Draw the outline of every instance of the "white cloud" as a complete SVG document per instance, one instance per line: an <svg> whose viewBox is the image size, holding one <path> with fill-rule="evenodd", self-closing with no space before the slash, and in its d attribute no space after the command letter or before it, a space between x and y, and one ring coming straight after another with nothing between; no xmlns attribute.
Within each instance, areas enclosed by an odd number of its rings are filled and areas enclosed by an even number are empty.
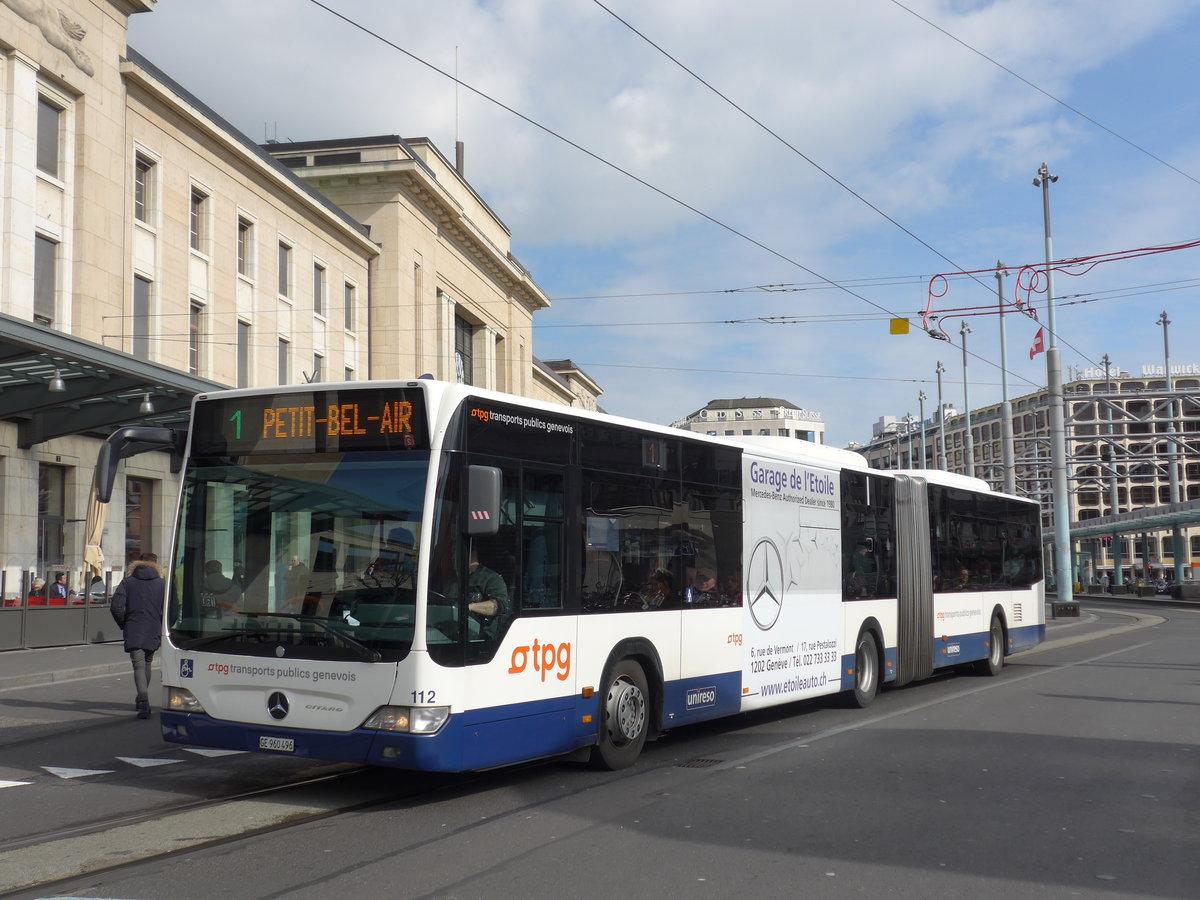
<svg viewBox="0 0 1200 900"><path fill-rule="evenodd" d="M1054 190L1055 242L1073 255L1186 237L1197 232L1198 187L1080 118L892 3L682 0L613 0L615 11L813 160L960 266L1037 261L1042 253L1040 194L1029 182L1043 159L1063 178ZM555 139L313 5L280 0L166 4L132 20L130 43L251 136L308 139L357 134L425 135L450 156L456 136L466 141L467 175L513 232L514 250L550 295L702 290L813 279L801 269L752 245ZM786 257L830 278L933 273L954 268L838 187L592 3L446 0L421 6L328 0L329 5L447 72L457 68L463 81ZM595 363L841 375L847 379L775 378L596 367L610 411L667 422L723 394L773 394L825 411L833 442L865 438L878 416L904 414L923 385L930 397L936 359L960 372L959 349L916 334L894 338L878 322L785 326L666 326L649 329L542 329L537 334L537 354ZM1195 5L1167 0L905 0L912 9L1061 99L1193 172L1200 171L1200 139L1189 62L1200 22ZM564 301L538 319L548 324L621 320L687 321L790 312L872 312L871 305L836 291L791 294L728 294L634 301ZM1157 298L1063 308L1063 331L1080 335L1079 364L1126 340L1133 356L1151 353L1156 330L1141 321ZM1016 394L1044 381L1044 358L1028 362L1026 323L1012 324L1009 351ZM915 311L926 303L923 288L861 288L862 295L889 309ZM989 304L992 279L982 286L956 285L945 302L956 307ZM998 360L996 320L977 318L970 345ZM1151 280L1132 262L1092 277L1092 284L1136 284ZM976 403L996 399L998 374L979 363ZM1163 277L1195 264L1178 256L1142 265Z"/></svg>

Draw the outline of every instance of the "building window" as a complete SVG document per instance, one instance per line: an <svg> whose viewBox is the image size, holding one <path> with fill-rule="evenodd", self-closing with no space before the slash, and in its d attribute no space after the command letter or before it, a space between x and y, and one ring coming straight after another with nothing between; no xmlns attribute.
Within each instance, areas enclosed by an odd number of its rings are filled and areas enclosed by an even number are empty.
<svg viewBox="0 0 1200 900"><path fill-rule="evenodd" d="M312 165L316 166L328 166L354 164L361 162L361 152L343 152L341 153L336 153L314 156Z"/></svg>
<svg viewBox="0 0 1200 900"><path fill-rule="evenodd" d="M146 223L150 223L153 210L153 176L154 162L139 154L135 159L134 188L134 213L137 220Z"/></svg>
<svg viewBox="0 0 1200 900"><path fill-rule="evenodd" d="M191 249L200 252L204 252L204 244L206 237L206 228L205 217L207 213L207 205L208 197L200 190L193 188L190 197L190 208L189 217L190 229L189 244Z"/></svg>
<svg viewBox="0 0 1200 900"><path fill-rule="evenodd" d="M133 304L132 335L132 354L144 360L149 358L150 344L150 326L151 282L146 278L136 275L134 279Z"/></svg>
<svg viewBox="0 0 1200 900"><path fill-rule="evenodd" d="M126 481L126 512L125 543L126 563L131 562L155 551L153 539L153 481L146 479L130 477Z"/></svg>
<svg viewBox="0 0 1200 900"><path fill-rule="evenodd" d="M355 372L353 368L349 367L345 367L344 372L344 380L348 382L355 380Z"/></svg>
<svg viewBox="0 0 1200 900"><path fill-rule="evenodd" d="M189 312L189 358L188 362L190 374L199 374L200 368L201 343L203 324L203 305L196 302L191 302Z"/></svg>
<svg viewBox="0 0 1200 900"><path fill-rule="evenodd" d="M288 384L288 359L289 343L286 339L280 338L278 342L278 384Z"/></svg>
<svg viewBox="0 0 1200 900"><path fill-rule="evenodd" d="M237 274L247 277L251 277L253 261L252 255L253 251L253 225L249 220L239 217L237 235Z"/></svg>
<svg viewBox="0 0 1200 900"><path fill-rule="evenodd" d="M40 324L49 325L53 324L56 308L58 243L39 234L35 236L34 280L34 320Z"/></svg>
<svg viewBox="0 0 1200 900"><path fill-rule="evenodd" d="M356 296L356 286L348 282L344 284L344 328L348 331L354 331Z"/></svg>
<svg viewBox="0 0 1200 900"><path fill-rule="evenodd" d="M251 326L247 322L238 321L237 326L237 387L249 387L250 341Z"/></svg>
<svg viewBox="0 0 1200 900"><path fill-rule="evenodd" d="M66 468L52 465L39 465L38 476L38 569L45 574L47 582L51 581L50 573L51 567L65 567L65 542Z"/></svg>
<svg viewBox="0 0 1200 900"><path fill-rule="evenodd" d="M61 109L39 97L38 106L36 160L37 167L40 171L57 178L59 174L59 158Z"/></svg>
<svg viewBox="0 0 1200 900"><path fill-rule="evenodd" d="M473 342L474 330L470 323L460 317L455 316L455 343L454 350L455 372L455 379L457 383L466 384L473 384Z"/></svg>
<svg viewBox="0 0 1200 900"><path fill-rule="evenodd" d="M313 311L315 315L324 316L325 312L326 272L325 267L319 264L314 264L313 275Z"/></svg>
<svg viewBox="0 0 1200 900"><path fill-rule="evenodd" d="M291 279L290 275L291 257L291 247L281 241L278 245L278 294L282 297L290 297L291 291Z"/></svg>

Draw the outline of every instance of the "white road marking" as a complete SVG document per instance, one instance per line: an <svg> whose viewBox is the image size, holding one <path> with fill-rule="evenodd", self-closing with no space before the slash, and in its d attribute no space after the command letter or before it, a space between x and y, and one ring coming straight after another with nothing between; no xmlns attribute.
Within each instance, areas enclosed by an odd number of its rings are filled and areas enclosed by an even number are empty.
<svg viewBox="0 0 1200 900"><path fill-rule="evenodd" d="M44 770L60 778L69 779L105 774L112 774L114 770L98 770L45 766L41 766Z"/></svg>
<svg viewBox="0 0 1200 900"><path fill-rule="evenodd" d="M143 768L182 763L181 759L134 758L118 756L117 759L131 765Z"/></svg>
<svg viewBox="0 0 1200 900"><path fill-rule="evenodd" d="M184 749L188 752L199 755L212 758L224 756L243 754L248 751L222 750L218 749L196 748L189 747Z"/></svg>

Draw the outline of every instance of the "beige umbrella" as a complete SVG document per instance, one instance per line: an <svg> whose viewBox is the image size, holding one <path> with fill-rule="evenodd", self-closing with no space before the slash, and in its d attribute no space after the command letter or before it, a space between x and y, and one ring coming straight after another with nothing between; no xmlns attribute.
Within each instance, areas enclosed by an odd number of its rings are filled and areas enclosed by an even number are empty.
<svg viewBox="0 0 1200 900"><path fill-rule="evenodd" d="M100 545L104 529L107 510L107 504L98 501L94 485L89 496L85 535L84 562L93 575L100 575L102 566L105 558Z"/></svg>

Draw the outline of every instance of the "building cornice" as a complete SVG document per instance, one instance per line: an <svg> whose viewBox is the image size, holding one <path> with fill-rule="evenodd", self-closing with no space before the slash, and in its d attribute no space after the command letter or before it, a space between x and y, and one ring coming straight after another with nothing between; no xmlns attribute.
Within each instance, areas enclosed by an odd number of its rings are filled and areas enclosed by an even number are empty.
<svg viewBox="0 0 1200 900"><path fill-rule="evenodd" d="M318 190L324 191L353 184L367 187L373 183L394 184L408 195L417 206L469 255L474 262L487 272L509 293L532 313L550 306L549 299L528 273L513 257L493 243L464 211L460 203L435 179L431 177L427 166L417 159L402 159L348 164L341 166L304 167L293 170Z"/></svg>
<svg viewBox="0 0 1200 900"><path fill-rule="evenodd" d="M128 87L137 88L164 105L183 118L199 132L220 144L230 155L252 170L283 194L289 196L299 207L307 209L315 218L324 222L367 257L378 256L379 249L358 223L354 223L344 212L322 202L294 180L286 169L269 164L261 155L256 145L249 144L234 132L223 127L136 62L126 59L120 63L120 72Z"/></svg>

